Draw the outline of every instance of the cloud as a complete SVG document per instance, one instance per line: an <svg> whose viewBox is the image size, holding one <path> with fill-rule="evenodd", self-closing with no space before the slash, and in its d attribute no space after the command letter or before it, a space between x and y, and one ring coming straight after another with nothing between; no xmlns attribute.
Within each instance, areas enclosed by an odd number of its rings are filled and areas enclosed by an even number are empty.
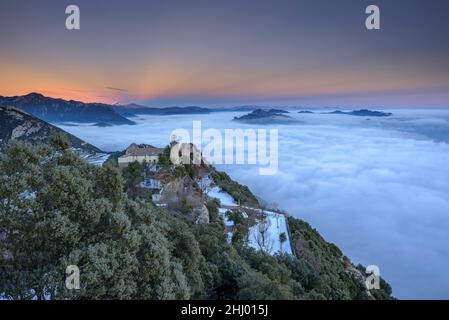
<svg viewBox="0 0 449 320"><path fill-rule="evenodd" d="M116 91L123 92L128 92L128 90L120 88L112 87L105 87L105 89Z"/></svg>
<svg viewBox="0 0 449 320"><path fill-rule="evenodd" d="M236 180L249 186L256 194L270 203L276 203L292 215L310 222L328 241L336 243L355 263L379 265L382 276L392 285L395 295L400 298L449 298L449 208L449 111L394 111L395 117L367 120L363 117L324 115L292 115L301 118L302 124L279 126L279 172L273 176L260 176L257 166L220 166ZM122 150L132 142L145 143L162 146L169 142L171 131L176 128L192 129L192 115L186 116L140 116L137 126L118 126L100 129L87 126L62 128L106 150ZM213 113L208 115L194 116L195 120L202 120L204 128L233 128L237 126L252 127L229 121L237 114L227 113Z"/></svg>

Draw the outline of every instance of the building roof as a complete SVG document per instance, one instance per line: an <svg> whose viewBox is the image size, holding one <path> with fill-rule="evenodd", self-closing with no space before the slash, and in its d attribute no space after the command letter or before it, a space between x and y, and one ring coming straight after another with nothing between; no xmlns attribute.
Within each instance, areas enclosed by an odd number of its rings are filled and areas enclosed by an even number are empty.
<svg viewBox="0 0 449 320"><path fill-rule="evenodd" d="M163 149L159 148L156 148L150 145L142 144L139 145L135 144L131 144L127 149L125 155L126 156L156 156L162 153Z"/></svg>

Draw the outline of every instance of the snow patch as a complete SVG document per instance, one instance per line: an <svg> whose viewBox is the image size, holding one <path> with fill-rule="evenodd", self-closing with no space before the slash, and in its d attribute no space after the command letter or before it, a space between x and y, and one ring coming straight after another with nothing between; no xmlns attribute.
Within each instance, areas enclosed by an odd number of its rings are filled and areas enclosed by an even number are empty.
<svg viewBox="0 0 449 320"><path fill-rule="evenodd" d="M211 188L207 193L208 197L214 198L220 200L221 205L230 206L238 206L238 205L234 200L231 195L223 191L222 190L221 188L216 186L216 187Z"/></svg>
<svg viewBox="0 0 449 320"><path fill-rule="evenodd" d="M266 217L265 221L258 221L255 225L250 228L248 235L248 246L258 250L265 250L268 254L273 255L277 253L284 253L292 255L291 245L287 225L286 216L283 214L267 211L265 211ZM283 232L286 237L286 241L281 244L280 236ZM265 230L265 240L261 241L261 234L260 230Z"/></svg>

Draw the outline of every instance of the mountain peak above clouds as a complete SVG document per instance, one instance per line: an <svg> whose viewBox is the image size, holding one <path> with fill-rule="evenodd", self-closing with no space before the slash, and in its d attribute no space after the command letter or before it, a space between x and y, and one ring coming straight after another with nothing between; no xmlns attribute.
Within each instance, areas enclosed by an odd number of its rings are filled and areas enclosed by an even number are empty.
<svg viewBox="0 0 449 320"><path fill-rule="evenodd" d="M45 96L39 93L33 92L23 96L0 97L0 107L15 107L27 112L44 121L59 123L66 122L93 123L101 122L113 125L121 125L126 124L131 125L136 123L119 114L114 111L113 106L101 103L86 103L79 101L59 99Z"/></svg>

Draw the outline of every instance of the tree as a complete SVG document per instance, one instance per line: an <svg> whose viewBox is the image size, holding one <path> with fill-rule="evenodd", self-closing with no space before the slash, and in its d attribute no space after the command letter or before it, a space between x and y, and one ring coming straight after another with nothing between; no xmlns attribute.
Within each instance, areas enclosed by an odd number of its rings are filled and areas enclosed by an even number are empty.
<svg viewBox="0 0 449 320"><path fill-rule="evenodd" d="M292 244L298 258L288 255L269 255L270 240L266 218L259 225L260 244L263 252L241 246L227 244L225 229L218 215L217 202L211 201L208 205L216 217L208 224L197 225L179 212L159 208L140 199L130 200L123 191L123 180L119 171L111 166L99 167L89 164L72 153L63 140L57 138L51 146L35 146L13 141L0 156L0 298L15 299L206 299L214 298L229 299L271 299L316 298L337 299L366 298L366 291L344 269L340 251L325 241L306 223L289 217ZM80 272L80 290L70 290L65 287L66 267L76 265ZM371 293L376 298L383 299L390 298L391 290L388 284L381 280L381 291ZM242 216L237 211L231 214L237 222ZM245 222L236 225L245 227Z"/></svg>
<svg viewBox="0 0 449 320"><path fill-rule="evenodd" d="M257 244L260 250L265 253L270 253L273 247L273 239L270 238L270 234L269 230L270 226L269 222L266 217L264 213L261 214L263 214L263 218L261 220L257 225L257 230L255 236Z"/></svg>
<svg viewBox="0 0 449 320"><path fill-rule="evenodd" d="M14 141L0 157L0 236L0 295L5 298L22 299L79 299L132 299L183 299L191 297L191 290L180 260L175 257L163 225L159 221L157 209L129 200L123 192L122 181L117 169L91 166L73 154L69 149L57 150L53 147L35 147ZM68 265L77 265L80 271L81 290L68 290L65 286L65 272Z"/></svg>
<svg viewBox="0 0 449 320"><path fill-rule="evenodd" d="M125 183L128 188L133 187L140 181L144 179L144 173L147 167L147 166L146 162L140 163L136 161L129 163L129 165L123 170L123 176L125 180Z"/></svg>
<svg viewBox="0 0 449 320"><path fill-rule="evenodd" d="M182 214L186 215L192 212L193 207L184 196L181 200L181 202L180 209L179 209Z"/></svg>
<svg viewBox="0 0 449 320"><path fill-rule="evenodd" d="M238 280L240 289L238 293L238 299L247 300L284 300L295 299L295 297L288 286L279 283L271 280L265 275L259 272L253 271L252 270L246 273Z"/></svg>
<svg viewBox="0 0 449 320"><path fill-rule="evenodd" d="M163 152L159 155L158 164L165 167L168 167L172 165L171 159L170 158L171 146L169 145L164 148Z"/></svg>
<svg viewBox="0 0 449 320"><path fill-rule="evenodd" d="M279 239L279 240L281 244L281 253L283 250L283 244L287 241L287 237L285 233L286 232L282 232L281 234L280 232Z"/></svg>

